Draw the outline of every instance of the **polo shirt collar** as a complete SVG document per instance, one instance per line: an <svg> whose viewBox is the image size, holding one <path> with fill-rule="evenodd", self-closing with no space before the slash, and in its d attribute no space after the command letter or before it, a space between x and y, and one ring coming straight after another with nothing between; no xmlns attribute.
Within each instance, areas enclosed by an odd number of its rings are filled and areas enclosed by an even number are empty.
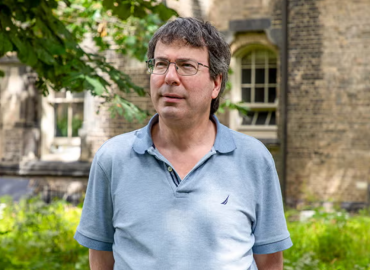
<svg viewBox="0 0 370 270"><path fill-rule="evenodd" d="M231 152L236 149L236 146L230 129L220 123L218 119L215 115L211 115L212 119L216 124L217 128L216 140L215 138L214 149L218 152L223 153L227 153ZM159 120L159 115L155 114L150 120L148 124L144 127L136 132L136 137L133 146L134 151L140 154L144 154L149 148L153 146L153 142L151 136L151 130L154 124L156 124Z"/></svg>

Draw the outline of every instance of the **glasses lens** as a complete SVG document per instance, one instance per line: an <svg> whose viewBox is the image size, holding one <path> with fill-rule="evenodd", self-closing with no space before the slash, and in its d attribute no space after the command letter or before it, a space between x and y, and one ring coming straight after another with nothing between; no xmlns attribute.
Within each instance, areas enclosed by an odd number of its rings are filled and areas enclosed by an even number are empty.
<svg viewBox="0 0 370 270"><path fill-rule="evenodd" d="M177 72L178 72L179 75L189 76L191 75L195 75L197 72L198 68L198 64L196 61L190 60L176 60L176 64L178 68Z"/></svg>
<svg viewBox="0 0 370 270"><path fill-rule="evenodd" d="M152 59L152 73L155 74L162 74L166 73L167 70L169 65L169 61L164 59Z"/></svg>

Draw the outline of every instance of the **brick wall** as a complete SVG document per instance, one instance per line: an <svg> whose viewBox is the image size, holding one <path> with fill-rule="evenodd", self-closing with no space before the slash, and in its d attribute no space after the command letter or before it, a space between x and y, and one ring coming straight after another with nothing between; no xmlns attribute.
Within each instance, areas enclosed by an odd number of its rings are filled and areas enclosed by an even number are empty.
<svg viewBox="0 0 370 270"><path fill-rule="evenodd" d="M90 120L91 124L88 128L87 144L90 154L89 160L91 160L95 153L106 140L117 135L138 129L146 125L150 118L149 117L141 123L136 120L129 122L122 116L117 115L113 119L107 105L102 104L102 100L96 97L93 106L94 106L93 113ZM112 52L107 53L107 60L111 62L117 68L129 75L135 84L142 87L149 92L149 80L150 76L146 73L146 68L144 64L126 57L117 55ZM152 115L155 113L149 96L141 97L134 93L130 94L120 93L121 96L126 98L142 109L147 110ZM120 90L113 90L118 94ZM95 113L98 111L99 109L99 113Z"/></svg>
<svg viewBox="0 0 370 270"><path fill-rule="evenodd" d="M368 198L368 185L370 181L370 26L370 4L368 0L347 1L343 0L289 0L289 90L288 94L287 195L288 203L294 204L303 200L366 202ZM24 74L24 67L19 67L20 75L23 79L23 91L5 92L8 77L2 80L0 85L1 95L0 120L0 158L2 164L18 163L26 156L38 156L40 108L40 95L29 86L28 79ZM190 0L178 1L165 1L171 7L179 11L180 16L201 16L210 21L221 31L228 31L229 21L267 18L271 19L271 29L281 28L281 0L262 0L254 1L234 0L228 4L219 0ZM130 123L121 117L112 118L106 107L101 106L99 115L95 113L102 102L94 97L87 131L86 146L89 150L88 160L91 159L101 144L113 136L139 128L145 125L148 119L142 123L134 122ZM149 75L146 74L144 65L124 57L108 54L108 58L118 67L130 75L135 83L149 90ZM150 98L137 96L133 94L125 96L142 108L154 113ZM279 169L281 163L279 146L270 148ZM228 114L219 115L223 122L228 122Z"/></svg>
<svg viewBox="0 0 370 270"><path fill-rule="evenodd" d="M288 112L288 197L290 202L311 199L326 201L367 202L367 185L370 181L370 96L370 20L369 16L370 6L369 1L293 0L290 2L289 31L289 77Z"/></svg>
<svg viewBox="0 0 370 270"><path fill-rule="evenodd" d="M267 18L272 18L273 13L278 21L273 24L279 24L279 8L276 3L281 2L278 0L258 0L254 1L236 0L230 1L229 3L225 3L225 1L219 0L214 0L208 14L209 19L218 30L223 31L228 30L229 25L229 21L236 20L254 19Z"/></svg>

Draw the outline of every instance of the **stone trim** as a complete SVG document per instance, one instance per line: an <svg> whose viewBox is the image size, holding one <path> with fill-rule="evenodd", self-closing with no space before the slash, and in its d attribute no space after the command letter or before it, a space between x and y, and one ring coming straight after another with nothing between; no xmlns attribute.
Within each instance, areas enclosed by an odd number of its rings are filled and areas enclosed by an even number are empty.
<svg viewBox="0 0 370 270"><path fill-rule="evenodd" d="M30 161L25 163L17 164L0 164L0 174L3 175L31 176L63 176L84 177L88 177L90 169L91 163L89 162L83 162L79 161L75 162L67 162L45 161Z"/></svg>
<svg viewBox="0 0 370 270"><path fill-rule="evenodd" d="M262 18L260 19L255 19L239 20L235 20L229 21L229 28L231 31L238 32L244 32L259 31L263 31L271 27L271 20L268 18Z"/></svg>

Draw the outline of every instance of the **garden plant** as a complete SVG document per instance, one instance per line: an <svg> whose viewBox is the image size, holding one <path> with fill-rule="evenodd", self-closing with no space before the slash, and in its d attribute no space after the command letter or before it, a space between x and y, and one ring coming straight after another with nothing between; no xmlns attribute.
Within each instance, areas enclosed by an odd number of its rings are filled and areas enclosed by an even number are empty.
<svg viewBox="0 0 370 270"><path fill-rule="evenodd" d="M55 200L48 204L44 202L38 197L34 198L23 199L18 202L13 202L11 197L1 197L0 202L0 270L14 270L59 269L68 270L89 269L88 262L88 249L81 246L74 240L73 236L81 214L81 205L75 206L62 200ZM342 210L334 211L329 213L317 208L313 216L305 221L299 221L299 212L295 210L286 211L288 226L294 246L284 252L284 270L370 270L370 210L363 210L355 214L350 214Z"/></svg>

